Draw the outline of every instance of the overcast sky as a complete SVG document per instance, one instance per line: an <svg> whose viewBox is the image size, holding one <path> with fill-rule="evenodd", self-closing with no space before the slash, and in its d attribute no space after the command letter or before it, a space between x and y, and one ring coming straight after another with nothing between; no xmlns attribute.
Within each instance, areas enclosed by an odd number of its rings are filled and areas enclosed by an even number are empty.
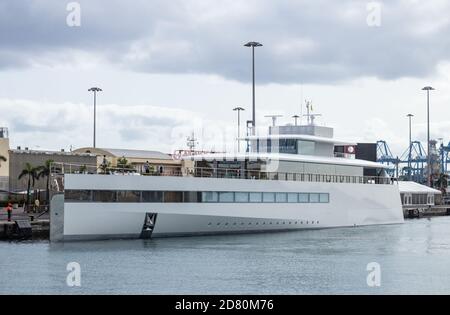
<svg viewBox="0 0 450 315"><path fill-rule="evenodd" d="M185 139L193 129L197 132L202 148L219 150L235 136L236 114L231 108L238 106L247 108L243 120L251 118L251 51L242 45L248 41L260 41L264 46L256 49L257 105L257 122L261 127L270 123L264 115L281 114L286 117L279 122L292 122L291 115L300 113L301 103L308 99L313 102L315 112L322 114L317 123L335 127L336 137L360 141L386 140L398 156L407 148L408 126L406 114L413 113L413 137L423 141L426 137L426 97L421 88L427 84L435 87L431 100L432 137L450 141L450 2L445 0L417 1L413 0L383 1L378 2L341 0L289 1L245 0L183 0L79 1L80 25L68 26L67 18L77 25L78 7L61 0L0 0L0 126L9 127L12 146L55 149L92 145L92 96L86 89L96 85L103 89L98 98L98 146L172 151L185 146Z"/></svg>

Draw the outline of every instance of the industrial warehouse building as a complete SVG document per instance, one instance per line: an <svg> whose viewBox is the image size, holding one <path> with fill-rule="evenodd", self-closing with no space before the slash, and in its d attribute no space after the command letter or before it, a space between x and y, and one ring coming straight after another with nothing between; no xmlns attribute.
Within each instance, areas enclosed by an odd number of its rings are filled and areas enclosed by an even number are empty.
<svg viewBox="0 0 450 315"><path fill-rule="evenodd" d="M75 164L80 165L92 165L96 163L96 157L91 154L80 154L71 152L57 151L46 151L25 149L17 148L18 149L9 150L9 192L22 192L27 189L27 178L18 179L19 175L25 167L26 163L30 163L33 167L43 166L47 160L53 160L54 162ZM46 178L41 178L35 181L35 185L32 187L37 190L46 190Z"/></svg>
<svg viewBox="0 0 450 315"><path fill-rule="evenodd" d="M61 163L71 163L79 165L96 165L96 156L91 154L83 154L71 152L59 151L54 151L32 150L25 148L10 149L8 133L8 129L4 127L0 127L0 156L4 158L0 158L0 201L13 198L18 199L26 195L28 180L26 176L21 179L18 178L28 162L33 167L45 166L46 161L50 160ZM46 190L47 182L46 178L41 177L35 180L32 190L42 192Z"/></svg>

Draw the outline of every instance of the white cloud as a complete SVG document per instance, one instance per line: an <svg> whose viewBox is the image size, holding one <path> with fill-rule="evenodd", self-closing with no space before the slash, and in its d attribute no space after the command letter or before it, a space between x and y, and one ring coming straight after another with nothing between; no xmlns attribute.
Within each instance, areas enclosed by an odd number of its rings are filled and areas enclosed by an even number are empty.
<svg viewBox="0 0 450 315"><path fill-rule="evenodd" d="M97 146L102 147L118 147L142 149L158 149L167 152L171 152L175 149L185 148L185 139L193 131L202 127L206 122L194 112L178 109L171 109L152 106L122 106L114 104L103 104L98 106L97 117ZM68 103L59 104L26 100L0 99L0 111L2 115L0 119L0 126L9 127L12 146L18 146L36 148L58 149L62 148L66 149L92 145L93 116L92 111L92 105Z"/></svg>

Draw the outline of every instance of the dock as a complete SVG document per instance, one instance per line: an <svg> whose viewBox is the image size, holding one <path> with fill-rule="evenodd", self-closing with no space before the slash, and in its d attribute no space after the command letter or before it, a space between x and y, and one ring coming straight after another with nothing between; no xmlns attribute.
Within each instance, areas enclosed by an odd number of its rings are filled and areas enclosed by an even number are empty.
<svg viewBox="0 0 450 315"><path fill-rule="evenodd" d="M38 239L49 239L49 233L50 225L48 219L41 219L36 221L24 220L20 220L8 222L9 221L0 221L0 240L15 240Z"/></svg>
<svg viewBox="0 0 450 315"><path fill-rule="evenodd" d="M0 240L15 240L38 239L49 239L50 221L48 212L34 213L30 212L30 213L24 211L23 208L13 209L12 220L8 222L6 213L2 211L0 214Z"/></svg>
<svg viewBox="0 0 450 315"><path fill-rule="evenodd" d="M443 216L450 215L450 205L435 205L431 206L427 205L404 205L403 207L403 211L405 219L410 218L432 217L433 216Z"/></svg>

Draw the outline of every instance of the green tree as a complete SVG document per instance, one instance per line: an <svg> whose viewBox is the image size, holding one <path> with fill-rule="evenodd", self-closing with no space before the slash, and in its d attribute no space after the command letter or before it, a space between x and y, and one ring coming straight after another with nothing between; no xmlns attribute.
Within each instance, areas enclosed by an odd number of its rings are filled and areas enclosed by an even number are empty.
<svg viewBox="0 0 450 315"><path fill-rule="evenodd" d="M54 161L50 159L45 161L44 165L37 167L37 179L41 178L46 178L46 196L47 206L50 202L50 179L52 164Z"/></svg>
<svg viewBox="0 0 450 315"><path fill-rule="evenodd" d="M25 163L25 167L19 175L18 178L19 180L25 177L27 177L28 181L27 182L27 190L26 209L29 210L31 189L34 184L35 184L35 180L38 179L38 173L39 169L37 167L33 167L30 163Z"/></svg>
<svg viewBox="0 0 450 315"><path fill-rule="evenodd" d="M133 168L131 164L129 164L127 159L124 157L122 157L117 160L117 168L121 169L123 171L121 172L129 171Z"/></svg>
<svg viewBox="0 0 450 315"><path fill-rule="evenodd" d="M80 165L79 171L82 175L83 174L87 172L88 170L86 165L85 164L81 166Z"/></svg>

